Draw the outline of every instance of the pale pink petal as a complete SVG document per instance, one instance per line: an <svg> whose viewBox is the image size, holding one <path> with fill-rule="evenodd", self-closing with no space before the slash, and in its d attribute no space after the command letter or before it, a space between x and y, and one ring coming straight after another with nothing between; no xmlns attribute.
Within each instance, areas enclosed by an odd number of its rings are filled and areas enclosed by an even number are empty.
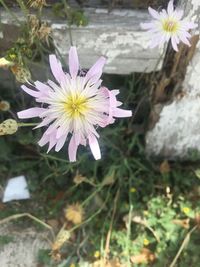
<svg viewBox="0 0 200 267"><path fill-rule="evenodd" d="M105 57L100 57L96 63L90 68L85 77L86 77L86 81L90 80L92 84L93 83L96 83L100 78L101 77L104 65L105 65L106 59Z"/></svg>
<svg viewBox="0 0 200 267"><path fill-rule="evenodd" d="M87 143L85 138L82 138L80 142L81 145L86 146Z"/></svg>
<svg viewBox="0 0 200 267"><path fill-rule="evenodd" d="M152 17L159 20L160 19L160 15L157 11L150 7L149 6L148 10Z"/></svg>
<svg viewBox="0 0 200 267"><path fill-rule="evenodd" d="M98 139L99 137L99 135L93 125L89 122L89 124L86 120L85 124L89 132L93 133ZM79 143L81 143L83 139L85 140L85 138L82 137L84 136L80 136Z"/></svg>
<svg viewBox="0 0 200 267"><path fill-rule="evenodd" d="M115 96L119 94L121 92L117 89L115 89L111 91L114 96L115 94Z"/></svg>
<svg viewBox="0 0 200 267"><path fill-rule="evenodd" d="M103 128L104 128L110 124L114 123L115 121L116 120L112 117L112 113L110 112L109 111L109 116L105 116L104 120L103 120L99 122L98 123L99 126Z"/></svg>
<svg viewBox="0 0 200 267"><path fill-rule="evenodd" d="M115 121L113 117L128 117L132 116L132 111L120 109L116 107L119 105L121 105L121 102L118 102L116 98L116 95L119 94L119 90L113 90L111 91L106 88L107 87L103 87L100 89L104 95L109 97L109 103L110 101L109 109L109 113L107 119L105 117L105 120L101 127L104 127L108 125L108 124L112 124Z"/></svg>
<svg viewBox="0 0 200 267"><path fill-rule="evenodd" d="M43 83L39 81L36 81L35 83L35 87L40 91L47 94L49 92L47 91L52 91L51 87L50 87L46 84Z"/></svg>
<svg viewBox="0 0 200 267"><path fill-rule="evenodd" d="M110 101L109 106L112 107L116 107L117 102L116 97L117 94L119 94L119 90L113 90L111 91L109 90L105 87L101 87L100 89L105 96L108 97L109 97L109 103Z"/></svg>
<svg viewBox="0 0 200 267"><path fill-rule="evenodd" d="M75 142L77 146L79 145L81 140L81 136L80 132L76 132L74 135L75 139Z"/></svg>
<svg viewBox="0 0 200 267"><path fill-rule="evenodd" d="M116 117L122 117L120 118L125 117L131 117L132 115L132 111L128 110L124 110L119 108L115 108L113 112L113 116Z"/></svg>
<svg viewBox="0 0 200 267"><path fill-rule="evenodd" d="M34 108L27 109L19 112L17 114L20 119L23 119L37 117L39 116L45 111L47 110L43 108L34 107Z"/></svg>
<svg viewBox="0 0 200 267"><path fill-rule="evenodd" d="M76 78L78 73L79 67L79 63L76 47L71 47L69 51L69 70L72 78Z"/></svg>
<svg viewBox="0 0 200 267"><path fill-rule="evenodd" d="M51 133L50 137L49 140L50 138L49 142L49 146L47 152L48 153L49 153L51 149L55 146L57 142L56 135L56 131L52 133Z"/></svg>
<svg viewBox="0 0 200 267"><path fill-rule="evenodd" d="M57 121L54 121L47 129L45 133L48 135L52 134L52 132L57 131L58 123Z"/></svg>
<svg viewBox="0 0 200 267"><path fill-rule="evenodd" d="M167 11L165 9L161 9L163 10L160 12L160 19L159 20L163 19L167 19L169 17Z"/></svg>
<svg viewBox="0 0 200 267"><path fill-rule="evenodd" d="M188 22L186 23L189 30L190 29L194 29L198 27L198 24L197 24L193 22Z"/></svg>
<svg viewBox="0 0 200 267"><path fill-rule="evenodd" d="M198 27L198 24L195 23L191 21L192 22L190 22L186 20L182 20L181 23L181 30L186 31L191 30L189 29L194 29Z"/></svg>
<svg viewBox="0 0 200 267"><path fill-rule="evenodd" d="M67 134L63 136L59 139L58 139L55 149L56 152L61 151L59 150L63 147L67 137Z"/></svg>
<svg viewBox="0 0 200 267"><path fill-rule="evenodd" d="M191 38L192 36L189 32L185 31L181 31L177 34L185 34L183 35L187 38Z"/></svg>
<svg viewBox="0 0 200 267"><path fill-rule="evenodd" d="M165 33L165 37L163 41L164 42L162 43L167 42L170 40L171 36L169 33Z"/></svg>
<svg viewBox="0 0 200 267"><path fill-rule="evenodd" d="M41 94L37 91L35 91L30 89L24 85L21 86L21 87L23 91L24 91L28 94L34 97L37 97Z"/></svg>
<svg viewBox="0 0 200 267"><path fill-rule="evenodd" d="M69 128L68 124L67 126L62 127L64 126L62 126L58 128L56 137L57 139L61 138L65 133L66 135L66 132L70 131L68 130Z"/></svg>
<svg viewBox="0 0 200 267"><path fill-rule="evenodd" d="M75 135L72 135L71 139L69 143L68 149L68 153L70 162L74 162L76 161L76 157L77 151L78 146L75 141Z"/></svg>
<svg viewBox="0 0 200 267"><path fill-rule="evenodd" d="M175 36L172 36L171 39L172 46L175 51L178 52L178 48Z"/></svg>
<svg viewBox="0 0 200 267"><path fill-rule="evenodd" d="M191 45L185 34L186 33L179 33L179 35L178 35L181 41L190 47Z"/></svg>
<svg viewBox="0 0 200 267"><path fill-rule="evenodd" d="M175 10L175 12L177 20L181 20L183 16L184 12L183 10Z"/></svg>
<svg viewBox="0 0 200 267"><path fill-rule="evenodd" d="M177 44L181 43L180 42L180 40L176 34L174 37L176 41Z"/></svg>
<svg viewBox="0 0 200 267"><path fill-rule="evenodd" d="M45 145L49 142L50 138L48 135L44 134L43 134L42 138L38 141L39 146L41 146L41 147Z"/></svg>
<svg viewBox="0 0 200 267"><path fill-rule="evenodd" d="M55 119L53 118L52 118L46 117L48 118L44 118L42 122L40 123L35 127L33 128L35 129L43 127L47 125Z"/></svg>
<svg viewBox="0 0 200 267"><path fill-rule="evenodd" d="M98 142L95 136L93 135L89 135L88 138L89 141L89 145L91 149L93 155L96 160L97 160L101 158L101 154Z"/></svg>
<svg viewBox="0 0 200 267"><path fill-rule="evenodd" d="M117 101L116 105L117 107L122 105L123 103L121 101Z"/></svg>
<svg viewBox="0 0 200 267"><path fill-rule="evenodd" d="M62 66L60 62L56 57L55 55L51 55L50 54L49 59L51 70L56 80L60 83L63 78L64 74L63 69L62 71Z"/></svg>
<svg viewBox="0 0 200 267"><path fill-rule="evenodd" d="M168 4L167 11L170 16L172 15L174 11L173 0L171 0Z"/></svg>
<svg viewBox="0 0 200 267"><path fill-rule="evenodd" d="M52 87L51 92L58 91L58 92L61 91L62 88L59 86L54 82L50 80L47 81L47 82L51 87L51 89Z"/></svg>

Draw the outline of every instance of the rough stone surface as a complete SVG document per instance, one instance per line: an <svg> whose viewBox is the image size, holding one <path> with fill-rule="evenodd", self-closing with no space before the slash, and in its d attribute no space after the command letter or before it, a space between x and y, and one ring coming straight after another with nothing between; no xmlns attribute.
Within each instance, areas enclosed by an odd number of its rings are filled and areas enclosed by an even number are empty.
<svg viewBox="0 0 200 267"><path fill-rule="evenodd" d="M96 61L99 56L103 55L108 58L106 66L104 71L107 73L126 74L133 72L150 72L156 70L160 70L164 53L164 48L159 49L155 48L150 51L148 47L150 40L150 36L140 28L140 22L149 21L150 17L147 11L131 10L114 10L110 12L106 9L100 9L88 8L84 11L89 20L89 24L85 27L80 27L72 26L71 29L73 44L77 46L81 61L81 66L84 68L88 68ZM69 30L66 21L53 17L49 10L45 11L44 20L48 21L51 25L53 30L52 35L56 46L61 55L66 58L70 45ZM16 21L14 17L12 17L5 11L1 10L1 22L6 25L16 25ZM23 21L24 17L19 10L15 9L13 11L18 18L19 21ZM6 27L4 27L4 43L12 34L7 35Z"/></svg>
<svg viewBox="0 0 200 267"><path fill-rule="evenodd" d="M149 154L162 156L170 158L178 157L181 158L187 158L190 150L200 151L200 77L200 42L199 40L195 54L187 69L187 73L183 85L184 96L181 99L175 98L171 104L164 106L160 114L160 117L154 128L147 133L146 138L146 149ZM199 21L200 17L200 4L199 0L193 0L185 6L189 13L189 16ZM198 30L196 34L199 34Z"/></svg>
<svg viewBox="0 0 200 267"><path fill-rule="evenodd" d="M71 31L72 33L73 44L77 46L81 60L81 65L87 69L101 54L107 57L107 63L104 70L106 73L127 74L134 72L149 72L160 69L162 65L162 60L159 60L163 51L162 48L159 52L156 48L149 53L148 45L149 43L149 35L140 29L140 22L150 19L146 12L140 12L127 10L119 11L116 10L110 13L106 10L100 9L95 10L91 9L88 13L90 24L86 27L72 27ZM57 24L52 24L54 40L59 51L62 55L67 56L67 51L70 46L69 33L66 24L62 23Z"/></svg>
<svg viewBox="0 0 200 267"><path fill-rule="evenodd" d="M5 225L0 227L0 236L3 237L12 238L9 243L0 246L0 267L38 267L38 253L40 249L49 249L49 245L46 239L49 234L45 232L39 233L33 228L26 228L19 231L19 227L16 228L12 225Z"/></svg>
<svg viewBox="0 0 200 267"><path fill-rule="evenodd" d="M196 150L200 151L200 120L199 116L200 112L200 96L188 95L179 100L176 100L171 104L164 107L160 115L160 119L152 130L147 133L146 140L146 148L148 153L152 155L157 155L173 159L173 158L178 157L187 157L190 150Z"/></svg>

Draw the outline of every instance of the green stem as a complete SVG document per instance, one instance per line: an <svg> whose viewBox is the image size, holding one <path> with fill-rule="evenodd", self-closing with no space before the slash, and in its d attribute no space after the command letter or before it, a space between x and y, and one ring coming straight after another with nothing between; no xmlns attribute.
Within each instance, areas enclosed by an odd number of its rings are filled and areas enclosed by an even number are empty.
<svg viewBox="0 0 200 267"><path fill-rule="evenodd" d="M98 192L102 189L104 185L101 184L90 196L81 203L81 206L83 206L87 204Z"/></svg>
<svg viewBox="0 0 200 267"><path fill-rule="evenodd" d="M50 159L62 162L67 163L69 163L69 161L64 159L59 158L49 155L40 153L40 155L44 158Z"/></svg>
<svg viewBox="0 0 200 267"><path fill-rule="evenodd" d="M133 209L132 200L132 196L130 190L132 186L131 183L131 179L129 179L129 207L128 222L127 227L126 244L126 253L127 261L127 265L128 267L132 266L130 264L130 248L131 232L132 215ZM129 167L128 169L129 173L131 173Z"/></svg>
<svg viewBox="0 0 200 267"><path fill-rule="evenodd" d="M39 124L37 123L18 123L18 127L23 127L36 126Z"/></svg>
<svg viewBox="0 0 200 267"><path fill-rule="evenodd" d="M104 209L107 202L109 198L110 194L110 188L107 193L106 199L105 200L100 208L87 219L80 224L78 225L76 225L70 229L69 228L69 232L72 232L78 228L82 227L81 226L86 224L87 223L88 223L95 217Z"/></svg>
<svg viewBox="0 0 200 267"><path fill-rule="evenodd" d="M0 225L3 224L10 222L10 221L25 217L27 217L40 224L46 228L49 229L52 235L53 240L55 239L55 235L52 227L48 224L34 216L29 213L20 213L22 214L18 214L12 215L8 217L1 220L0 221Z"/></svg>
<svg viewBox="0 0 200 267"><path fill-rule="evenodd" d="M25 16L26 17L28 17L29 13L29 11L25 5L23 1L24 0L17 0L17 2L19 5L21 9Z"/></svg>
<svg viewBox="0 0 200 267"><path fill-rule="evenodd" d="M66 0L63 0L64 7L66 15L67 15L68 21L67 26L68 24L69 35L70 41L70 45L73 46L73 41L71 27L71 19L70 6L68 5Z"/></svg>

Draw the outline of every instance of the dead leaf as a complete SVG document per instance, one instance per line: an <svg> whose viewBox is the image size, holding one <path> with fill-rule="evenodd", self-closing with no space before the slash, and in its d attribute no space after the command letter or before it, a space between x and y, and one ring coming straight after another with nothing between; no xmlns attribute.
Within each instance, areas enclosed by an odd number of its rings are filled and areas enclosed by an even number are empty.
<svg viewBox="0 0 200 267"><path fill-rule="evenodd" d="M139 224L145 225L147 223L145 219L143 218L138 214L134 214L136 213L132 214L131 215L131 221L132 221ZM129 219L129 214L128 214L123 217L123 221L125 222L126 227L128 227Z"/></svg>
<svg viewBox="0 0 200 267"><path fill-rule="evenodd" d="M103 187L104 186L108 185L113 184L115 180L114 179L115 175L115 171L113 170L112 169L111 173L110 173L104 177L103 181L102 182Z"/></svg>
<svg viewBox="0 0 200 267"><path fill-rule="evenodd" d="M194 218L196 225L197 223L197 226L200 230L200 213L197 213L195 216L195 220Z"/></svg>
<svg viewBox="0 0 200 267"><path fill-rule="evenodd" d="M81 183L86 181L88 179L86 177L82 175L77 171L77 172L73 179L73 182L77 185L81 184Z"/></svg>
<svg viewBox="0 0 200 267"><path fill-rule="evenodd" d="M140 254L132 256L131 257L131 262L135 264L151 263L155 261L156 257L154 253L152 253L149 249L145 248L143 248Z"/></svg>
<svg viewBox="0 0 200 267"><path fill-rule="evenodd" d="M187 229L191 228L190 227L190 223L189 225L190 221L190 220L188 217L187 219L179 220L180 219L174 220L173 219L173 223L179 225L184 228Z"/></svg>
<svg viewBox="0 0 200 267"><path fill-rule="evenodd" d="M160 169L161 174L166 174L170 172L171 170L170 166L167 160L164 160L160 165L159 169Z"/></svg>

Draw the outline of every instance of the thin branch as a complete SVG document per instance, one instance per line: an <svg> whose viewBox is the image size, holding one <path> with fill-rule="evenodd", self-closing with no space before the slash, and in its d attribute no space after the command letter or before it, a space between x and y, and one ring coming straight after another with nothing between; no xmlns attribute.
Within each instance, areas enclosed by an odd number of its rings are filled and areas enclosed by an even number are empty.
<svg viewBox="0 0 200 267"><path fill-rule="evenodd" d="M0 225L3 224L7 223L13 220L19 219L25 217L27 217L40 224L49 230L50 230L50 231L52 235L53 240L55 239L55 235L52 227L39 219L36 217L28 213L20 213L22 214L18 214L12 215L8 217L1 220L0 221Z"/></svg>
<svg viewBox="0 0 200 267"><path fill-rule="evenodd" d="M174 267L176 263L182 252L187 245L190 239L191 234L197 229L197 225L195 225L187 234L184 239L175 257L169 267Z"/></svg>
<svg viewBox="0 0 200 267"><path fill-rule="evenodd" d="M104 260L103 258L104 264L106 264L106 261L108 257L109 251L110 242L111 236L113 225L115 214L116 214L117 204L119 198L119 194L120 190L118 188L118 190L115 197L114 201L114 205L112 215L110 224L109 229L107 235L105 249Z"/></svg>

